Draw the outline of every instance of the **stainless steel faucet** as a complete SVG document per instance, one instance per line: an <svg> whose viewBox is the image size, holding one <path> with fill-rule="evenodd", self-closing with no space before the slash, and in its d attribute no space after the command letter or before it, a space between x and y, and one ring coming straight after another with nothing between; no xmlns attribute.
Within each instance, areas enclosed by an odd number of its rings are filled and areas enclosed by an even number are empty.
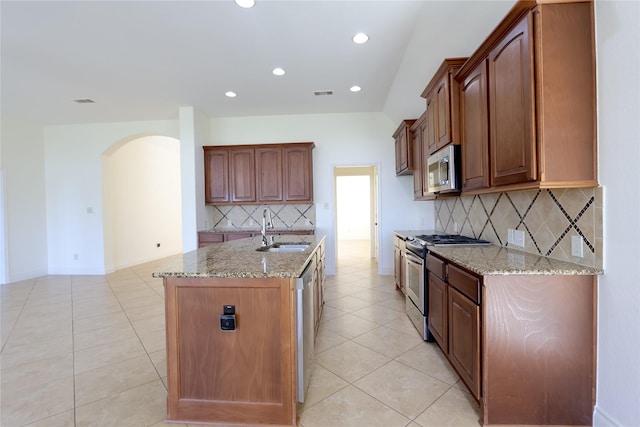
<svg viewBox="0 0 640 427"><path fill-rule="evenodd" d="M263 212L262 227L261 234L262 232L262 238L263 246L267 246L273 242L273 236L270 236L270 239L267 237L266 232L267 229L274 229L271 212L268 208L265 208Z"/></svg>

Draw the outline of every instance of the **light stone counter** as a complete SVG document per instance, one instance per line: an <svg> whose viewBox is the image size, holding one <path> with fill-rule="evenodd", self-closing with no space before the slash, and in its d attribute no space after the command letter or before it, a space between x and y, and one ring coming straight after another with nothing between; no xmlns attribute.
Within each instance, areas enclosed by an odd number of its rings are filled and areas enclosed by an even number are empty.
<svg viewBox="0 0 640 427"><path fill-rule="evenodd" d="M429 246L429 252L442 257L468 270L481 275L600 275L604 272L601 268L591 267L545 257L495 245L481 246L461 246ZM405 237L423 234L438 234L438 232L419 230L401 230L393 232L400 237Z"/></svg>
<svg viewBox="0 0 640 427"><path fill-rule="evenodd" d="M304 252L274 253L255 251L263 244L261 236L221 243L172 257L157 271L153 273L153 277L194 277L198 278L213 277L238 278L295 278L300 277L306 265L324 240L324 236L310 235L285 235L273 237L275 243L310 243L309 247Z"/></svg>

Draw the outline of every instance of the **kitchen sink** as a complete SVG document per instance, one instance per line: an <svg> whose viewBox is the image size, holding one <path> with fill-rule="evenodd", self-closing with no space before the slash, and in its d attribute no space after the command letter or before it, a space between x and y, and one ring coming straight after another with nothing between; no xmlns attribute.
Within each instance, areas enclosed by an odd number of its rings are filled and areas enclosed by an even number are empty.
<svg viewBox="0 0 640 427"><path fill-rule="evenodd" d="M262 252L273 252L282 253L301 252L305 251L310 245L309 243L274 243L274 244L267 246L260 247L255 250Z"/></svg>

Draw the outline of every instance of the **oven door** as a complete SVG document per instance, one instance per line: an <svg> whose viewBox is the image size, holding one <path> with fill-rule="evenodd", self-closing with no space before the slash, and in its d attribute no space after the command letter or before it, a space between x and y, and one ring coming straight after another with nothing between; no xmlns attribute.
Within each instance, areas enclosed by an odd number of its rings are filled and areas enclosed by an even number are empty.
<svg viewBox="0 0 640 427"><path fill-rule="evenodd" d="M426 314L425 299L424 265L424 260L409 251L406 251L405 256L406 263L405 268L405 279L407 295L424 316Z"/></svg>

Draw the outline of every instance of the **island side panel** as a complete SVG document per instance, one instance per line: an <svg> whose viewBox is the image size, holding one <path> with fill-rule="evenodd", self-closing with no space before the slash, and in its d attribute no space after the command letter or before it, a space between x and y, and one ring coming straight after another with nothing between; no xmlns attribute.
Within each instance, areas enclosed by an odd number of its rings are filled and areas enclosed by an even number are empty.
<svg viewBox="0 0 640 427"><path fill-rule="evenodd" d="M189 278L165 278L165 296L167 323L168 421L222 424L236 423L248 425L295 425L295 388L293 288L291 279ZM219 316L223 313L223 305L235 305L237 326L235 331L221 331Z"/></svg>
<svg viewBox="0 0 640 427"><path fill-rule="evenodd" d="M499 276L485 276L483 291L483 409L485 425L504 424L549 425L591 425L595 396L596 299L596 276L509 275Z"/></svg>

